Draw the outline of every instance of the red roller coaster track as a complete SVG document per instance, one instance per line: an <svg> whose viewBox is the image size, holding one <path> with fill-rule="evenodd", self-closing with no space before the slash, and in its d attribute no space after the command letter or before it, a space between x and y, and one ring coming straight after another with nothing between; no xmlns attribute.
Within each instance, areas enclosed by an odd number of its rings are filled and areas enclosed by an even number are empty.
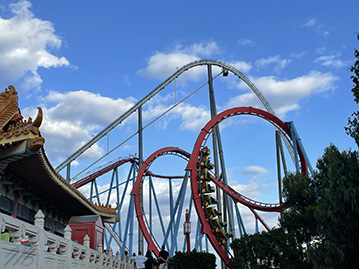
<svg viewBox="0 0 359 269"><path fill-rule="evenodd" d="M139 224L141 230L148 244L148 249L154 252L158 258L159 252L159 246L155 244L147 228L145 221L143 209L141 206L141 199L140 195L143 181L143 176L147 174L148 169L154 160L163 155L170 154L178 156L187 160L190 158L190 154L182 149L175 147L167 147L158 150L149 156L144 162L139 170L135 184L131 193L133 195L135 195L135 206L136 214Z"/></svg>
<svg viewBox="0 0 359 269"><path fill-rule="evenodd" d="M201 131L194 146L191 157L188 164L187 169L191 171L191 180L192 196L199 219L202 225L201 229L202 233L206 234L213 247L226 265L229 265L230 259L229 257L218 241L210 225L207 220L202 203L200 193L198 187L198 176L197 171L200 152L203 147L203 143L211 131L214 126L229 117L243 114L257 116L262 118L273 124L277 128L284 133L291 139L292 137L291 132L286 123L282 121L272 114L262 110L250 107L237 107L222 112L209 121ZM283 205L270 204L260 203L245 197L239 194L231 188L223 184L216 179L213 181L220 186L225 192L235 200L247 206L253 211L253 209L278 212L282 211L284 207ZM297 148L300 160L302 173L307 174L307 166L300 148Z"/></svg>

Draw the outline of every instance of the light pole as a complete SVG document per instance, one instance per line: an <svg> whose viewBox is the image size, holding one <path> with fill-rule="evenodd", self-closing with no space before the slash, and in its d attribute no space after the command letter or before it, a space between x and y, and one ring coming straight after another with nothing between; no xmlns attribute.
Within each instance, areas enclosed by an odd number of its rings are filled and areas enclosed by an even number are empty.
<svg viewBox="0 0 359 269"><path fill-rule="evenodd" d="M191 223L189 219L189 213L187 208L186 210L185 219L186 217L184 224L184 234L186 235L187 245L187 252L189 255L190 251L190 239L191 227Z"/></svg>

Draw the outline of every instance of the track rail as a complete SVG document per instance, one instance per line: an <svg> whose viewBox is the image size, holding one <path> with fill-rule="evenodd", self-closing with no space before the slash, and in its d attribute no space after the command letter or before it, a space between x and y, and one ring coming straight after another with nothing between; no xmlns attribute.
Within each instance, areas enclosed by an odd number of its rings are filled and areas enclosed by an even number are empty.
<svg viewBox="0 0 359 269"><path fill-rule="evenodd" d="M138 220L139 226L148 244L148 250L153 251L156 256L159 257L159 251L160 247L158 243L153 240L150 234L142 205L141 204L142 199L141 195L141 191L143 182L143 178L153 161L159 157L165 155L173 155L178 156L186 160L190 159L190 153L187 152L179 148L175 147L167 147L160 149L155 152L148 157L143 163L138 173L137 178L132 191L131 194L135 196L135 205L136 215Z"/></svg>
<svg viewBox="0 0 359 269"><path fill-rule="evenodd" d="M212 177L212 181L218 186L228 195L233 199L236 204L238 202L250 208L255 209L260 211L271 212L283 212L283 210L288 207L284 204L273 204L260 202L247 197L234 190L234 189L229 186L218 180L213 176Z"/></svg>
<svg viewBox="0 0 359 269"><path fill-rule="evenodd" d="M95 180L98 177L128 162L140 164L138 158L125 158L127 159L122 159L107 166L77 181L72 184L75 188L79 188L88 183Z"/></svg>
<svg viewBox="0 0 359 269"><path fill-rule="evenodd" d="M210 120L201 131L194 146L191 157L188 164L187 169L191 171L191 183L192 195L197 214L202 226L201 229L202 233L206 234L213 247L226 265L230 264L230 258L219 242L207 219L204 209L203 204L198 185L198 164L201 153L201 150L204 146L204 141L206 141L213 127L229 117L240 115L251 115L260 117L266 120L272 124L285 135L289 138L288 140L292 139L292 134L286 123L282 121L271 113L252 107L237 107L221 112ZM223 190L235 200L244 204L253 210L254 209L265 211L274 211L279 212L283 209L280 205L260 203L245 197L239 194L231 188L221 183L215 179L215 183L219 185ZM301 151L300 147L297 147L297 151L300 159L302 173L307 174L307 165Z"/></svg>

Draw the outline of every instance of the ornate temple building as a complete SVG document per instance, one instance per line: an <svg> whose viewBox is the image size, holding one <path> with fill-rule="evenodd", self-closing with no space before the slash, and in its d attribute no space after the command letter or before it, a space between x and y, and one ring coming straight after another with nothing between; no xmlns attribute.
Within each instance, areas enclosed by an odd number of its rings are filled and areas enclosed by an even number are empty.
<svg viewBox="0 0 359 269"><path fill-rule="evenodd" d="M44 146L45 140L41 135L40 128L43 118L41 108L38 108L38 114L35 119L24 119L18 106L18 96L17 92L13 86L9 86L4 92L0 93L0 212L11 215L16 218L33 223L36 212L41 209L46 217L45 220L45 229L53 232L57 234L63 234L65 227L72 216L93 215L97 215L101 216L103 221L108 222L116 222L116 208L113 208L94 204L69 183L60 175L55 170L50 163L45 153Z"/></svg>

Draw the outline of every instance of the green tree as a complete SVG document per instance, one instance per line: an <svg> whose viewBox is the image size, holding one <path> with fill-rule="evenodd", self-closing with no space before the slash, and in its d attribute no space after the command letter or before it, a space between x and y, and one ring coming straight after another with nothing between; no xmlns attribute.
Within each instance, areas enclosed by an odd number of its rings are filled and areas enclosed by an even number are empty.
<svg viewBox="0 0 359 269"><path fill-rule="evenodd" d="M234 252L234 257L231 261L231 267L235 269L248 268L254 269L265 268L283 268L287 269L296 268L308 268L307 263L302 260L302 255L294 235L291 233L287 233L283 228L277 228L269 231L250 235L246 234L239 239L235 239L230 245Z"/></svg>
<svg viewBox="0 0 359 269"><path fill-rule="evenodd" d="M313 239L317 237L318 227L317 216L320 214L318 205L317 192L317 184L313 179L306 175L299 173L294 174L290 174L283 179L283 196L285 199L286 203L289 207L282 215L280 222L281 227L294 235L298 243L298 248L302 248L302 244L312 241Z"/></svg>
<svg viewBox="0 0 359 269"><path fill-rule="evenodd" d="M214 254L205 252L197 252L194 248L189 254L181 252L175 252L175 254L173 258L173 264L174 268L179 269L187 269L191 268L200 269L211 269L216 268L216 258Z"/></svg>
<svg viewBox="0 0 359 269"><path fill-rule="evenodd" d="M359 268L359 188L359 156L357 151L346 151L340 152L336 146L332 145L326 149L323 157L317 161L317 166L318 172L315 177L318 185L318 198L320 211L324 212L318 216L317 220L320 225L319 233L323 238L313 251L311 257L317 268Z"/></svg>
<svg viewBox="0 0 359 269"><path fill-rule="evenodd" d="M355 63L354 64L350 69L350 71L354 73L351 77L352 81L353 81L354 85L351 91L352 91L354 98L354 100L358 105L359 101L359 51L355 49L354 55L356 59ZM355 141L359 148L359 111L357 111L352 114L352 117L348 119L348 125L345 129L347 134L351 136ZM359 35L358 33L357 38L359 41Z"/></svg>

